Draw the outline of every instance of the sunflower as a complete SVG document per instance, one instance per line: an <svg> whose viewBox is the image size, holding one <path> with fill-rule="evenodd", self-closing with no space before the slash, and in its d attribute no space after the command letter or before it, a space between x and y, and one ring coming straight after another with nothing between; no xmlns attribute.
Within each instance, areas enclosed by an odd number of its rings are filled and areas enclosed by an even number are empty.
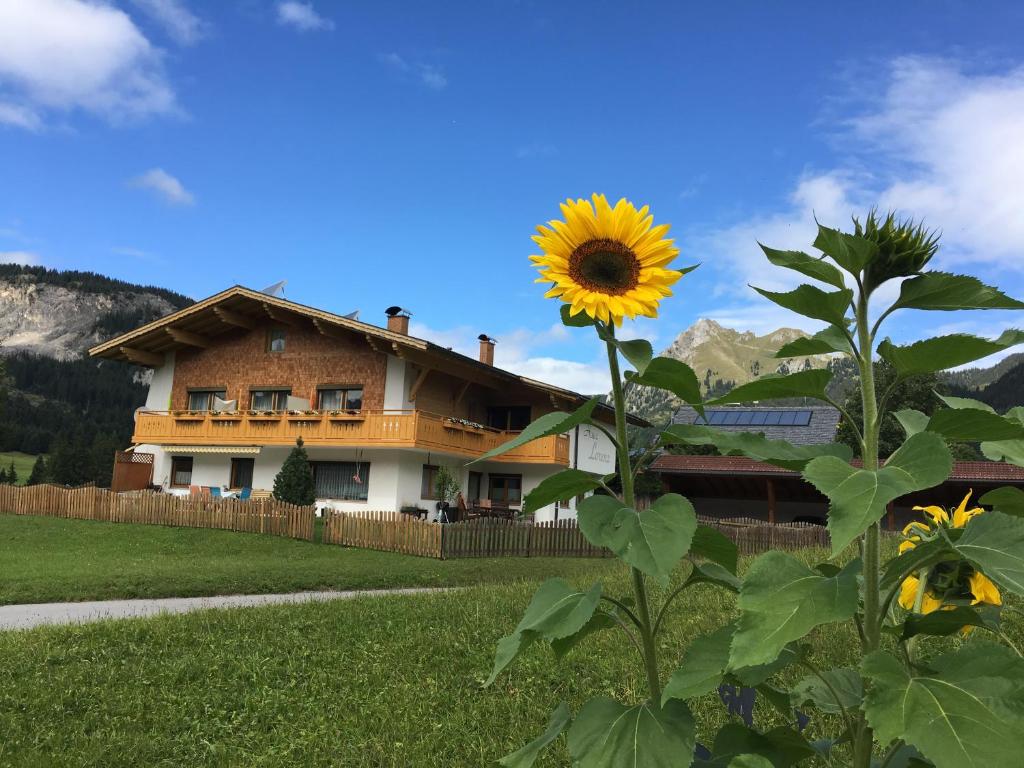
<svg viewBox="0 0 1024 768"><path fill-rule="evenodd" d="M647 205L639 210L627 200L621 198L612 209L603 195L593 194L593 201L568 199L560 206L565 220L554 220L537 227L538 234L532 237L544 253L529 257L539 268L540 276L535 282L554 284L545 294L546 298L559 298L570 306L570 314L574 316L584 312L595 320L620 325L623 317L634 318L638 315L656 317L659 300L672 294L670 287L685 273L665 268L679 253L672 240L664 238L670 227L666 223L655 227Z"/></svg>
<svg viewBox="0 0 1024 768"><path fill-rule="evenodd" d="M962 604L1000 606L1003 600L996 585L984 574L965 562L944 562L932 567L926 575L921 610L924 615L937 610L948 610ZM936 506L914 506L913 510L923 512L929 522L913 521L903 529L903 540L899 546L900 554L914 548L923 541L934 539L940 528L963 528L971 518L984 512L981 507L967 508L973 492L969 491L951 515L943 508ZM898 602L905 609L914 610L920 583L919 575L910 575L902 582Z"/></svg>

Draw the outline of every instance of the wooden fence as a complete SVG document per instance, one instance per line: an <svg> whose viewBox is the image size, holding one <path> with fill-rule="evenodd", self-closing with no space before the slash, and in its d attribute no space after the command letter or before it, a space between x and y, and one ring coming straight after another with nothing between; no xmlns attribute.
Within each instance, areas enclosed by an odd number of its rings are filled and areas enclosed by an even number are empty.
<svg viewBox="0 0 1024 768"><path fill-rule="evenodd" d="M699 522L720 531L736 544L740 554L757 554L773 549L793 550L809 547L830 548L830 541L827 529L823 526L810 523L784 523L770 524L765 521L751 518L718 518L699 516Z"/></svg>
<svg viewBox="0 0 1024 768"><path fill-rule="evenodd" d="M400 513L386 512L371 512L358 514L333 513L324 520L323 543L335 544L446 559L456 558L513 556L530 557L548 556L591 557L611 556L606 549L594 546L587 541L574 521L536 523L490 518L447 524L427 522Z"/></svg>
<svg viewBox="0 0 1024 768"><path fill-rule="evenodd" d="M37 515L88 520L217 529L268 534L312 541L314 536L315 507L301 507L271 499L244 501L229 499L214 500L143 491L120 494L92 487L70 489L52 485L20 486L0 485L0 512L18 515Z"/></svg>

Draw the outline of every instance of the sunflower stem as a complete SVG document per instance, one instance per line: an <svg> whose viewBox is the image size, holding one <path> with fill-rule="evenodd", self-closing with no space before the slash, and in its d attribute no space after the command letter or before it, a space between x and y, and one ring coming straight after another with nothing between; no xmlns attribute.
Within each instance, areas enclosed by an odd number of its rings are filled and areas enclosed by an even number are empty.
<svg viewBox="0 0 1024 768"><path fill-rule="evenodd" d="M622 488L622 499L625 506L631 509L635 508L634 481L629 453L626 423L625 403L617 350L612 342L615 334L614 324L610 322L605 330L608 338L606 342L612 385L612 392L615 410L618 465ZM661 690L654 637L644 575L637 568L631 568L631 573L645 667L651 700L660 704Z"/></svg>
<svg viewBox="0 0 1024 768"><path fill-rule="evenodd" d="M913 612L916 614L922 614L923 603L927 588L927 584L930 568L922 568L917 572L918 583L913 606ZM907 655L910 662L914 664L915 658L915 652L917 635L908 639L907 644Z"/></svg>

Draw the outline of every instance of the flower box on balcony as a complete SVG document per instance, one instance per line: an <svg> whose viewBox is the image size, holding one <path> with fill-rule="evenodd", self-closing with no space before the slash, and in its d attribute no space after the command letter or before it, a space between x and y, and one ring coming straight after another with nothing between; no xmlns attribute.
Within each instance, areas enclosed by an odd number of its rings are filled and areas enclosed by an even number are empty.
<svg viewBox="0 0 1024 768"><path fill-rule="evenodd" d="M203 421L206 416L206 412L182 411L173 411L173 416L176 421Z"/></svg>
<svg viewBox="0 0 1024 768"><path fill-rule="evenodd" d="M481 425L459 419L454 419L448 418L443 421L444 428L455 431L460 431L471 434L484 434L484 429Z"/></svg>
<svg viewBox="0 0 1024 768"><path fill-rule="evenodd" d="M287 416L287 417L290 422L313 422L320 421L322 417L320 413L316 411L290 411Z"/></svg>
<svg viewBox="0 0 1024 768"><path fill-rule="evenodd" d="M282 412L266 411L248 411L247 414L250 421L279 421L282 417Z"/></svg>
<svg viewBox="0 0 1024 768"><path fill-rule="evenodd" d="M211 420L217 422L236 422L241 421L242 415L237 412L222 412L220 413L211 413L210 416Z"/></svg>
<svg viewBox="0 0 1024 768"><path fill-rule="evenodd" d="M334 421L364 421L366 417L361 411L340 411L332 411L327 414L329 420Z"/></svg>

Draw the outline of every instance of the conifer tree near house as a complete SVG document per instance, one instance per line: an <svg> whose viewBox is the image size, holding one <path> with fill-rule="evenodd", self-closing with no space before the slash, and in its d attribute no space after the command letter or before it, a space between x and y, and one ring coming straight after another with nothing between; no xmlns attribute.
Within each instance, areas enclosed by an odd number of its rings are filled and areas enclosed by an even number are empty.
<svg viewBox="0 0 1024 768"><path fill-rule="evenodd" d="M29 485L38 485L49 481L49 470L44 455L39 455L34 464L26 484Z"/></svg>
<svg viewBox="0 0 1024 768"><path fill-rule="evenodd" d="M18 477L15 465L13 459L12 460L8 469L6 482L13 485L17 485Z"/></svg>
<svg viewBox="0 0 1024 768"><path fill-rule="evenodd" d="M0 467L0 484L6 484L9 482L6 470Z"/></svg>
<svg viewBox="0 0 1024 768"><path fill-rule="evenodd" d="M314 503L315 499L314 479L306 450L300 437L282 466L274 481L273 495L276 499L293 504L306 506Z"/></svg>

